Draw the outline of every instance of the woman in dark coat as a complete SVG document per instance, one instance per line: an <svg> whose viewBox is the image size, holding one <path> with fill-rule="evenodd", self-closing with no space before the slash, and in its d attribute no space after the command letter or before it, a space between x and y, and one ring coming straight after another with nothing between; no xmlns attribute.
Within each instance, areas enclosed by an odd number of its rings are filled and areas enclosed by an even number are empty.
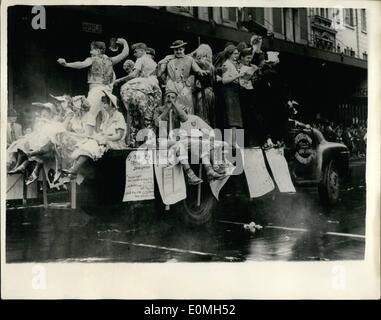
<svg viewBox="0 0 381 320"><path fill-rule="evenodd" d="M225 110L224 111L224 127L232 129L231 133L229 133L228 137L225 137L225 141L231 144L231 145L235 145L236 139L235 133L236 128L243 128L243 124L241 110L239 95L239 79L242 77L243 73L240 73L237 68L237 61L239 53L236 47L232 45L230 45L224 49L224 57L225 61L222 66L222 93L224 101Z"/></svg>
<svg viewBox="0 0 381 320"><path fill-rule="evenodd" d="M241 114L242 114L244 130L245 130L245 146L251 146L255 144L253 140L255 127L257 126L255 119L255 112L254 91L253 80L258 69L257 65L251 64L252 54L252 48L246 48L241 51L240 56L239 67L239 71L244 75L239 79Z"/></svg>

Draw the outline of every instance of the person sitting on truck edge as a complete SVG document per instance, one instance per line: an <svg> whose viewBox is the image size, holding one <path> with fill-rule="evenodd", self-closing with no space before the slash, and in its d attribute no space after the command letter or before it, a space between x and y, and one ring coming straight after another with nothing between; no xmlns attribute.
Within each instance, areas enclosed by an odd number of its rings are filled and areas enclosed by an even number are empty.
<svg viewBox="0 0 381 320"><path fill-rule="evenodd" d="M189 165L188 156L188 149L192 143L188 143L188 139L182 139L178 140L173 137L174 131L176 129L181 129L181 125L187 122L188 118L188 114L186 112L186 107L176 102L177 97L177 93L172 91L167 91L165 97L165 103L162 107L158 107L155 111L154 119L156 127L159 129L159 140L169 132L168 144L169 156L175 155L182 165L187 175L189 184L196 185L203 182L201 178L197 177ZM213 168L210 162L210 150L203 146L201 155L198 154L202 161L208 178L210 180L222 179L224 176L216 172ZM167 124L171 119L173 123L169 123L169 129ZM197 139L197 146L200 140ZM190 148L191 151L195 149ZM162 132L163 128L165 132Z"/></svg>
<svg viewBox="0 0 381 320"><path fill-rule="evenodd" d="M71 156L75 160L73 165L69 170L62 170L69 175L70 179L75 179L80 169L87 161L91 159L95 161L102 157L107 150L121 150L126 149L125 138L127 130L127 126L124 118L121 112L118 111L117 99L116 96L111 93L107 90L103 90L104 95L101 99L102 105L106 113L106 117L103 119L100 132L79 143Z"/></svg>

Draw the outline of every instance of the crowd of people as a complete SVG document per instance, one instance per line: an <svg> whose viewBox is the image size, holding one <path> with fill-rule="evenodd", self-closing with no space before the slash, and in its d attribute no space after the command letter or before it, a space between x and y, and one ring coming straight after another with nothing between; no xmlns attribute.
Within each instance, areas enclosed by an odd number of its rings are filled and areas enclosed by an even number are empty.
<svg viewBox="0 0 381 320"><path fill-rule="evenodd" d="M62 57L56 61L64 67L78 69L88 68L88 96L51 96L53 102L33 103L39 110L33 130L23 135L19 132L8 140L8 174L23 172L33 164L33 169L27 180L27 184L34 182L37 178L44 162L53 159L56 163L56 181L63 175L75 178L83 165L90 159L97 160L109 149L136 148L147 142L147 136L140 136L141 132L148 129L160 135L160 130L165 127L166 132L176 129L185 130L186 137L166 137L168 152L183 165L190 184L198 184L203 181L193 173L188 161L188 154L194 144L201 142L202 150L199 157L205 168L209 180L225 178L226 170L221 154L224 145L236 146L236 129L245 129L245 139L250 143L266 147L282 143L287 126L287 111L284 88L276 69L279 60L277 52L265 52L261 50L262 38L254 34L249 43L241 43L236 46L228 43L223 51L214 55L210 45L202 44L191 53L185 53L187 43L182 40L175 40L170 47L173 53L156 62L155 50L142 43L136 43L130 46L136 61L128 59L130 48L126 40L121 38L115 42L123 48L118 55L111 57L105 54L106 46L104 42L96 41L90 44L90 56L82 61L68 62ZM217 127L216 110L224 115L220 128L227 128L224 141L210 141L214 139L213 128ZM117 79L113 66L123 61L125 75ZM125 118L120 111L116 95L119 95L125 108ZM201 132L195 135L195 130Z"/></svg>
<svg viewBox="0 0 381 320"><path fill-rule="evenodd" d="M345 144L348 148L352 156L363 157L366 155L367 131L367 127L366 123L362 124L352 124L350 125L336 124L330 121L320 121L317 123L312 123L312 126L322 132L326 140L333 142L337 142Z"/></svg>

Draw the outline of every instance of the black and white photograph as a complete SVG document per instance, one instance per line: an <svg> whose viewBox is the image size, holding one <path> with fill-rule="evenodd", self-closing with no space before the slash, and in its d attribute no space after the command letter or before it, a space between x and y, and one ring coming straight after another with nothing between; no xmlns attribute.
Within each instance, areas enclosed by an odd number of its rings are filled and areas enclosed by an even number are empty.
<svg viewBox="0 0 381 320"><path fill-rule="evenodd" d="M257 6L253 0L248 7L220 6L164 6L132 5L128 3L72 5L60 4L13 4L9 1L3 15L6 19L6 62L1 74L6 80L6 88L2 85L2 131L2 173L3 262L8 267L27 265L97 266L105 264L186 265L191 268L198 265L240 266L262 262L327 262L339 263L365 261L368 231L369 187L367 178L369 148L368 137L370 108L380 108L380 104L370 104L368 98L370 44L369 8L358 3L352 7L326 2L323 7L288 6L285 0L282 6Z"/></svg>

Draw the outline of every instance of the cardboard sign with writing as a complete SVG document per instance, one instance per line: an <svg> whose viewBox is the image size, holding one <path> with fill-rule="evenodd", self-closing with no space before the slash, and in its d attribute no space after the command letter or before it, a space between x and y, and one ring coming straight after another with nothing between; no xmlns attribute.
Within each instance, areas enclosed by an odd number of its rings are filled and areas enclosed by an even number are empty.
<svg viewBox="0 0 381 320"><path fill-rule="evenodd" d="M287 162L283 154L283 149L277 149L271 148L273 149L266 150L265 153L275 181L278 187L280 192L287 193L295 193L296 191L291 179L291 178Z"/></svg>
<svg viewBox="0 0 381 320"><path fill-rule="evenodd" d="M125 191L123 201L134 201L149 200L154 199L154 183L153 168L152 161L148 160L152 158L152 151L146 150L140 150L138 151L134 151L129 154L126 160L126 178Z"/></svg>
<svg viewBox="0 0 381 320"><path fill-rule="evenodd" d="M269 173L266 167L263 155L262 150L258 148L254 149L244 149L244 169L249 190L250 196L251 198L255 198L260 197L264 195L273 190L275 186Z"/></svg>
<svg viewBox="0 0 381 320"><path fill-rule="evenodd" d="M160 194L165 205L171 205L176 203L186 198L186 188L183 170L181 164L177 164L176 166L172 167L166 167L162 165L155 165L155 174Z"/></svg>

